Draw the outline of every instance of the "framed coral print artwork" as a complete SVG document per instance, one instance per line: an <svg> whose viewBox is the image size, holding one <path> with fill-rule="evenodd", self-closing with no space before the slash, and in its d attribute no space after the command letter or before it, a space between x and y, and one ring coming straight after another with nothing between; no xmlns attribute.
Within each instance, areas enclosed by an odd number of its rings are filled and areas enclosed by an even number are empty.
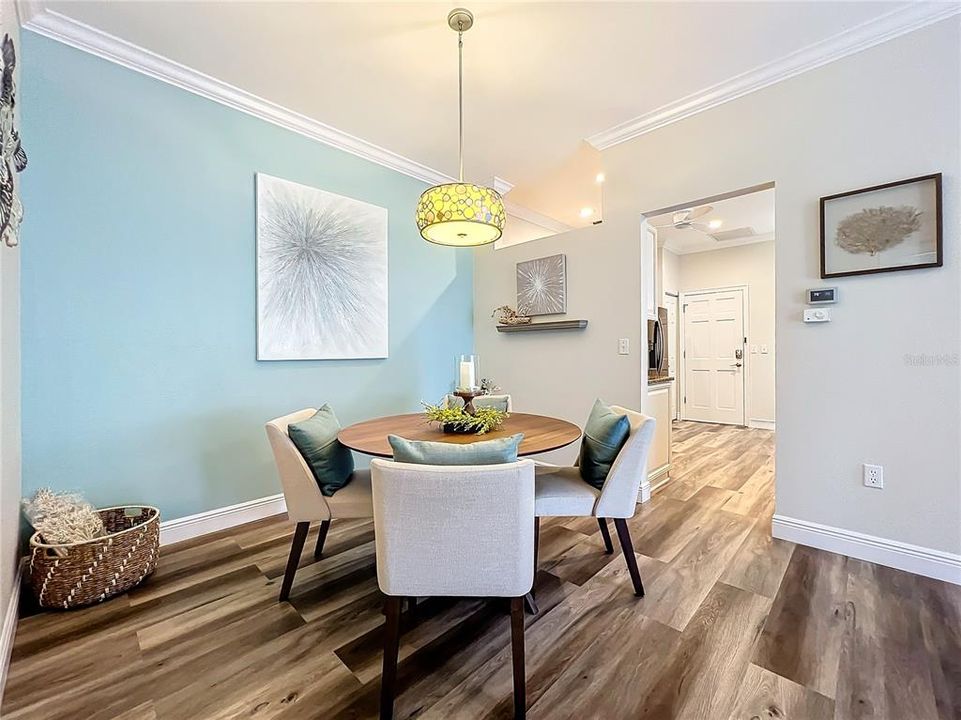
<svg viewBox="0 0 961 720"><path fill-rule="evenodd" d="M828 278L943 266L941 176L937 173L820 198L820 222L821 278Z"/></svg>

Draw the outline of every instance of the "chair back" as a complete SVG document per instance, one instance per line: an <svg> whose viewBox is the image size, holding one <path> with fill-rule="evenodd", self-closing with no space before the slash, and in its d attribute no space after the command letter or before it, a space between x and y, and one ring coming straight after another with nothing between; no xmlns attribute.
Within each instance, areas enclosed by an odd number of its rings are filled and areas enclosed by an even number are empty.
<svg viewBox="0 0 961 720"><path fill-rule="evenodd" d="M493 407L497 409L508 413L512 412L512 402L510 394L503 394L495 395L482 395L474 398L472 402L475 408L488 407ZM448 393L441 401L442 408L455 407L459 407L463 405L463 400L455 395Z"/></svg>
<svg viewBox="0 0 961 720"><path fill-rule="evenodd" d="M375 459L371 461L371 475L378 584L384 593L393 596L519 597L529 592L533 584L534 486L534 463L528 459L506 464L478 466L440 466L418 465Z"/></svg>
<svg viewBox="0 0 961 720"><path fill-rule="evenodd" d="M266 423L266 431L273 453L284 494L289 519L294 522L306 522L330 519L331 515L327 502L320 490L312 472L301 454L288 435L288 426L308 419L318 412L313 408L308 408L277 418Z"/></svg>
<svg viewBox="0 0 961 720"><path fill-rule="evenodd" d="M629 409L612 405L611 408L615 413L627 415L631 426L629 437L617 456L605 481L595 507L595 515L599 517L620 518L630 518L635 514L638 494L640 486L647 474L648 455L655 428L655 419Z"/></svg>

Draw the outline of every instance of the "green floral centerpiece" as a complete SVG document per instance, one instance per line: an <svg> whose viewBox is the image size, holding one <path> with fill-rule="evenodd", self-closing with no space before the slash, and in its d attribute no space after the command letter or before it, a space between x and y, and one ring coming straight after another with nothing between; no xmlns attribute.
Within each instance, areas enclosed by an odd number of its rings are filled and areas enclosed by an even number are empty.
<svg viewBox="0 0 961 720"><path fill-rule="evenodd" d="M508 413L492 407L477 407L473 415L467 412L464 407L446 407L424 403L426 419L430 422L435 422L441 424L443 431L450 433L466 433L483 434L496 429L509 417Z"/></svg>

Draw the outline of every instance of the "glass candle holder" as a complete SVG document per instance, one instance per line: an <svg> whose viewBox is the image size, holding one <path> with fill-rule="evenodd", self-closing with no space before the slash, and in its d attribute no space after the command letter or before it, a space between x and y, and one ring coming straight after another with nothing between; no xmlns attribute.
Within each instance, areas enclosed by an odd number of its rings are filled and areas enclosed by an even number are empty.
<svg viewBox="0 0 961 720"><path fill-rule="evenodd" d="M454 379L454 387L455 391L480 391L479 357L476 355L459 355L455 356Z"/></svg>

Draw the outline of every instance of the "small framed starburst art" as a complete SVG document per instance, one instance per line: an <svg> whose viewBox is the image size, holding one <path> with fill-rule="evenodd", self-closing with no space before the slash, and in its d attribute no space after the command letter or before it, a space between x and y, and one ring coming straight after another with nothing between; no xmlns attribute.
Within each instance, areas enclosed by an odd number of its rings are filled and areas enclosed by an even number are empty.
<svg viewBox="0 0 961 720"><path fill-rule="evenodd" d="M384 358L388 357L388 210L372 204L258 173L256 177L257 215L257 360L292 360Z"/></svg>
<svg viewBox="0 0 961 720"><path fill-rule="evenodd" d="M516 279L518 314L526 316L561 314L565 313L567 296L566 257L563 253L555 255L521 262L516 264Z"/></svg>
<svg viewBox="0 0 961 720"><path fill-rule="evenodd" d="M937 173L820 198L820 224L821 278L828 278L943 266L942 231L941 175Z"/></svg>

